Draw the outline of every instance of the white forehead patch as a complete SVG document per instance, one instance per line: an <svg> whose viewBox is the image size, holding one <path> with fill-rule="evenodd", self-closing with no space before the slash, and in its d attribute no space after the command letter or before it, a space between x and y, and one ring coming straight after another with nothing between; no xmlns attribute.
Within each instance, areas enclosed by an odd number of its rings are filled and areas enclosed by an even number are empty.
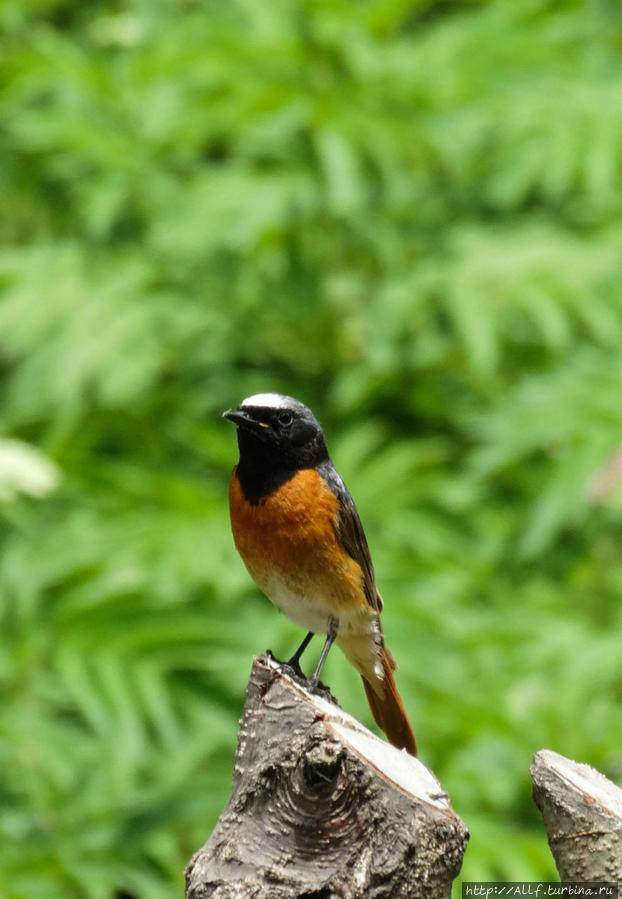
<svg viewBox="0 0 622 899"><path fill-rule="evenodd" d="M245 398L240 405L240 408L249 407L254 407L280 409L288 407L288 398L278 393L261 393Z"/></svg>

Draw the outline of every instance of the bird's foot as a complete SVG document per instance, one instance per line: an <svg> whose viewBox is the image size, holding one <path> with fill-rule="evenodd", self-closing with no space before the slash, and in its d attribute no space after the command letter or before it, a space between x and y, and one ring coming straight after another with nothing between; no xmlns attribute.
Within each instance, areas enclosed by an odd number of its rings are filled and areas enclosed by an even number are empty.
<svg viewBox="0 0 622 899"><path fill-rule="evenodd" d="M328 702L335 705L339 706L339 704L331 692L329 687L325 685L322 681L316 680L313 677L306 680L305 687L311 694L316 695Z"/></svg>
<svg viewBox="0 0 622 899"><path fill-rule="evenodd" d="M271 660L275 662L278 667L286 674L296 681L306 684L308 679L302 670L298 661L294 658L287 661L279 660L269 648L266 653Z"/></svg>
<svg viewBox="0 0 622 899"><path fill-rule="evenodd" d="M312 677L307 677L302 670L297 660L293 659L285 662L277 659L271 650L267 650L266 654L274 661L281 671L297 683L312 695L316 695L333 704L339 706L339 704L327 686L323 682Z"/></svg>

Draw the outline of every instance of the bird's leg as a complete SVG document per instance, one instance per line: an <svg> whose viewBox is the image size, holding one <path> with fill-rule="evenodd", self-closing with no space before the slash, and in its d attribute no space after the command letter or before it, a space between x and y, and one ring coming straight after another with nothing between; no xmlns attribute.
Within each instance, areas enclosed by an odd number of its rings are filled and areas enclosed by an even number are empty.
<svg viewBox="0 0 622 899"><path fill-rule="evenodd" d="M312 691L318 684L322 669L329 651L337 635L338 625L337 619L330 617L328 621L327 635L316 669L309 682Z"/></svg>
<svg viewBox="0 0 622 899"><path fill-rule="evenodd" d="M300 659L311 640L316 635L312 632L308 632L298 648L290 659L285 664L289 667L293 668L296 673L302 677L304 676L300 668Z"/></svg>

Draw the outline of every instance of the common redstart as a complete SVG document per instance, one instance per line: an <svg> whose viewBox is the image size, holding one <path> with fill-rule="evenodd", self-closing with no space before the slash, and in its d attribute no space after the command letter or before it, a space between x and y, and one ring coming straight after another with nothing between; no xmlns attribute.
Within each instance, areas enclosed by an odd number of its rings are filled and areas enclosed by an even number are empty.
<svg viewBox="0 0 622 899"><path fill-rule="evenodd" d="M376 587L374 570L365 534L354 501L328 454L323 431L309 408L292 397L274 393L262 393L246 398L237 409L222 413L236 425L240 459L231 476L229 494L231 522L235 544L251 576L271 601L295 623L309 632L288 664L297 666L302 653L315 633L327 635L316 669L310 681L316 685L331 644L335 641L361 675L373 717L393 745L416 756L416 742L393 677L396 664L386 646L380 620L383 602Z"/></svg>

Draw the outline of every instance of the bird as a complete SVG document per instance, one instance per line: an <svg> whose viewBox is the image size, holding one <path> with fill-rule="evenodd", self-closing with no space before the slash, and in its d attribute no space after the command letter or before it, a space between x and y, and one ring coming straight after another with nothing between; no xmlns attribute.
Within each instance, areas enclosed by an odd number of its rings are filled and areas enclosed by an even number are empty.
<svg viewBox="0 0 622 899"><path fill-rule="evenodd" d="M266 392L246 397L237 408L225 411L222 416L236 425L239 457L229 482L230 518L235 545L252 578L275 606L308 633L288 663L298 669L300 658L314 635L325 635L325 642L309 685L316 689L324 662L333 643L337 644L362 678L365 692L375 722L394 746L416 756L418 747L392 673L398 667L387 647L380 618L384 603L376 585L374 569L365 533L352 496L330 458L322 428L307 405L285 394Z"/></svg>

